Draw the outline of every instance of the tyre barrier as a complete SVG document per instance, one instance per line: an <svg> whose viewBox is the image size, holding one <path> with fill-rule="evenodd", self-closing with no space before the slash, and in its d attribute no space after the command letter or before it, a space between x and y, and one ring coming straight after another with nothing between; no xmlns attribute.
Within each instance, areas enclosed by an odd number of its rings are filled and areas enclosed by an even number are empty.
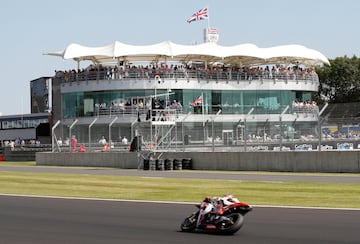
<svg viewBox="0 0 360 244"><path fill-rule="evenodd" d="M184 158L182 161L182 169L185 170L192 170L192 159L190 158Z"/></svg>
<svg viewBox="0 0 360 244"><path fill-rule="evenodd" d="M182 170L182 159L174 159L173 163L174 169L175 170Z"/></svg>
<svg viewBox="0 0 360 244"><path fill-rule="evenodd" d="M149 162L149 170L153 170L152 171L156 170L156 160L152 159L150 159Z"/></svg>
<svg viewBox="0 0 360 244"><path fill-rule="evenodd" d="M149 159L144 159L143 162L143 170L149 170Z"/></svg>
<svg viewBox="0 0 360 244"><path fill-rule="evenodd" d="M156 162L156 170L158 170L163 171L165 168L165 160L163 159L157 159Z"/></svg>
<svg viewBox="0 0 360 244"><path fill-rule="evenodd" d="M173 170L173 159L171 159L167 158L166 160L165 158L165 170Z"/></svg>
<svg viewBox="0 0 360 244"><path fill-rule="evenodd" d="M157 170L161 171L168 170L191 170L192 168L192 159L190 158L178 158L174 159L168 158L166 159L144 159L143 162L143 170L153 170L151 171Z"/></svg>

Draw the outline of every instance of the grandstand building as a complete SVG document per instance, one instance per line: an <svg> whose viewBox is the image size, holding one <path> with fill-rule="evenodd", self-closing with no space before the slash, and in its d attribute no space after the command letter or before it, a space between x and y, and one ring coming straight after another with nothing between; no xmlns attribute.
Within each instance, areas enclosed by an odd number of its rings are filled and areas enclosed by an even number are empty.
<svg viewBox="0 0 360 244"><path fill-rule="evenodd" d="M23 143L35 145L37 140L40 143L51 143L50 136L51 119L52 120L50 113L43 113L22 114L16 115L8 115L0 116L0 138L1 146L8 146L11 141L15 141L15 146L20 146L23 139Z"/></svg>
<svg viewBox="0 0 360 244"><path fill-rule="evenodd" d="M297 140L307 137L317 137L320 132L318 124L320 114L319 107L311 100L312 94L318 91L319 81L314 69L316 65L330 64L325 56L317 51L298 45L289 45L266 48L260 48L252 44L245 44L233 46L222 46L211 42L195 45L181 45L167 41L153 45L137 46L116 42L110 45L101 47L87 47L75 44L69 45L65 50L47 54L75 61L74 70L58 70L52 79L52 107L56 137L65 138L75 134L79 141L89 145L96 144L103 135L115 144L125 137L130 140L138 136L146 147L167 149L190 144L209 144L235 145L244 148L254 142L263 143L271 142L280 147L283 142Z"/></svg>

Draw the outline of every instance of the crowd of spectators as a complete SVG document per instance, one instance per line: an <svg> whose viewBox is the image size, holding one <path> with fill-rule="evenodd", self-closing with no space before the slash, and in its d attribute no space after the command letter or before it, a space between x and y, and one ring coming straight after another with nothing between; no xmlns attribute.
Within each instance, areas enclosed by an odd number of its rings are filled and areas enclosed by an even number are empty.
<svg viewBox="0 0 360 244"><path fill-rule="evenodd" d="M317 113L319 112L319 108L316 102L314 101L307 100L305 101L293 101L292 104L292 111L295 113Z"/></svg>
<svg viewBox="0 0 360 244"><path fill-rule="evenodd" d="M4 140L2 143L4 147L9 147L13 149L13 148L17 147L34 146L39 146L41 144L39 140L25 140L22 138L19 137L13 140Z"/></svg>
<svg viewBox="0 0 360 244"><path fill-rule="evenodd" d="M65 82L89 80L135 79L152 79L156 78L163 79L190 78L216 80L251 80L272 79L276 80L280 79L287 80L307 80L318 81L318 77L313 68L305 68L296 65L286 67L281 65L249 67L215 66L210 66L206 68L202 66L175 64L169 64L153 65L137 65L107 66L101 65L97 66L91 65L85 69L62 71L56 71L56 77L63 78Z"/></svg>
<svg viewBox="0 0 360 244"><path fill-rule="evenodd" d="M183 109L182 105L179 101L175 100L171 101L162 99L148 99L145 103L141 98L137 101L135 100L132 102L129 100L125 102L125 100L118 100L120 101L115 100L107 104L106 102L95 103L94 105L95 115L118 114L131 114L138 113L139 117L142 114L147 114L146 117L148 120L151 116L150 112L152 111L167 109L173 110L177 114L182 113L182 109Z"/></svg>

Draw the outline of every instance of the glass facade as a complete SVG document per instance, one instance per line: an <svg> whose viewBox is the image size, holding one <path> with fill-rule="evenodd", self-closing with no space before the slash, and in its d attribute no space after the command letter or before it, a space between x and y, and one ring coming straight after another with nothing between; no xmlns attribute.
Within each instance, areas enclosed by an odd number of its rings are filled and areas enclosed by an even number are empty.
<svg viewBox="0 0 360 244"><path fill-rule="evenodd" d="M123 103L127 107L133 107L139 103L148 104L151 96L156 96L160 100L167 100L170 104L175 100L181 103L183 113L191 112L195 114L201 114L203 108L205 114L215 114L220 108L223 114L247 114L252 107L255 114L280 114L286 106L290 105L293 101L298 100L303 101L311 98L311 92L304 92L284 90L256 90L250 91L246 90L242 91L236 90L171 90L169 96L164 95L169 91L163 90L130 90L108 91L81 92L73 93L66 93L62 95L62 114L63 118L71 118L89 116L93 116L99 107L105 110L110 108L117 104ZM190 104L202 95L204 103L195 107Z"/></svg>
<svg viewBox="0 0 360 244"><path fill-rule="evenodd" d="M31 102L31 113L41 113L45 112L49 110L49 82L48 78L45 77L30 81Z"/></svg>
<svg viewBox="0 0 360 244"><path fill-rule="evenodd" d="M17 117L9 118L5 118L1 119L1 129L10 129L29 128L35 128L41 123L48 123L49 121L48 117L39 118L34 116L35 117L27 117L15 116Z"/></svg>

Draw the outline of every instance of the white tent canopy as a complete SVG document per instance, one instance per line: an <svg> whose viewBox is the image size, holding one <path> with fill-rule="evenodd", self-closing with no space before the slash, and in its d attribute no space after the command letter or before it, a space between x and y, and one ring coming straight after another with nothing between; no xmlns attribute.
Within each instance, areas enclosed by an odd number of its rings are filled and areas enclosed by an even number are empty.
<svg viewBox="0 0 360 244"><path fill-rule="evenodd" d="M151 45L133 45L125 44L117 41L110 45L99 47L88 47L77 44L71 44L63 51L48 53L46 55L59 56L65 59L72 59L78 61L91 61L96 64L107 63L117 63L121 61L135 62L140 61L156 62L161 61L176 61L186 63L193 61L202 61L208 63L219 63L237 65L285 64L302 64L312 66L319 64L329 64L328 60L324 55L317 51L300 45L285 45L266 48L260 48L253 44L243 44L232 46L222 46L215 43L204 43L196 45L182 45L167 41Z"/></svg>

